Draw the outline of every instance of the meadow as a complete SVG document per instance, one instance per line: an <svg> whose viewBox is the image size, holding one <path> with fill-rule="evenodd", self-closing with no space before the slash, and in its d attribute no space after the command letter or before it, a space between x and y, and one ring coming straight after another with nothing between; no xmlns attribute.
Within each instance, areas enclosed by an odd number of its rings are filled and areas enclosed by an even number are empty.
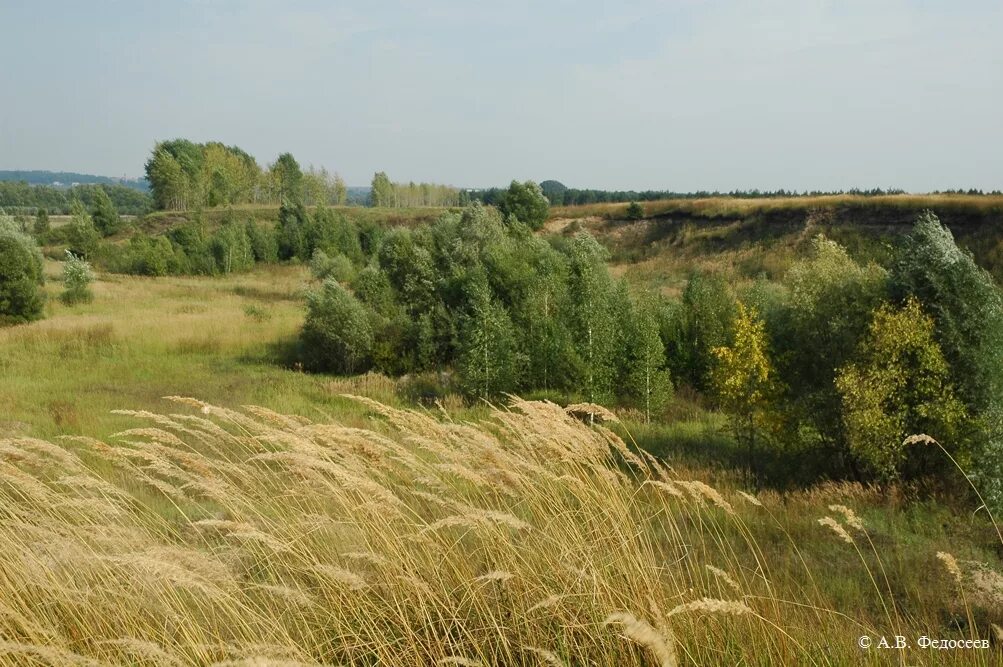
<svg viewBox="0 0 1003 667"><path fill-rule="evenodd" d="M552 402L500 397L490 403L450 395L420 407L411 400L407 378L304 373L287 355L304 322L303 293L313 280L303 264L258 265L249 272L212 277L143 277L99 272L92 302L68 307L57 300L59 263L46 260L46 317L0 333L0 664L346 665L903 664L1001 665L999 626L1003 624L1003 541L992 518L970 498L918 493L911 487L828 481L792 491L751 483L723 418L697 397L678 393L660 421L647 424L635 408L594 409L603 425L583 423ZM796 258L800 246L790 239L757 241L738 227L691 227L681 243L677 231L649 243L654 221L611 223L579 216L612 252L612 268L635 285L654 284L671 294L692 267L713 267L749 285L773 261L779 275ZM940 650L920 645L923 637L986 646ZM881 637L907 639L902 650L876 648ZM860 649L860 636L872 637L875 647ZM936 443L916 443L940 455Z"/></svg>

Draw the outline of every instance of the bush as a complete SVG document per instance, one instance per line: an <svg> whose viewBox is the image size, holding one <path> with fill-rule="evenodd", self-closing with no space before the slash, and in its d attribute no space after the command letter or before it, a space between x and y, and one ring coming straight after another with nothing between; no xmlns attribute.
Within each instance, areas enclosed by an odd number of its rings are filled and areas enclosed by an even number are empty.
<svg viewBox="0 0 1003 667"><path fill-rule="evenodd" d="M100 236L90 216L79 202L75 201L73 205L73 219L67 227L66 238L70 250L74 255L85 258L92 257L97 251Z"/></svg>
<svg viewBox="0 0 1003 667"><path fill-rule="evenodd" d="M350 282L354 278L355 272L354 266L349 258L340 253L330 257L322 249L316 249L310 263L311 272L315 278L322 280L332 278L342 283Z"/></svg>
<svg viewBox="0 0 1003 667"><path fill-rule="evenodd" d="M644 209L637 201L633 201L627 206L625 215L628 220L641 220L644 216Z"/></svg>
<svg viewBox="0 0 1003 667"><path fill-rule="evenodd" d="M5 324L26 322L38 319L42 316L44 301L44 294L41 289L43 282L43 262L41 252L33 239L19 229L13 219L0 213L0 322Z"/></svg>
<svg viewBox="0 0 1003 667"><path fill-rule="evenodd" d="M174 245L165 237L152 238L144 235L137 234L131 241L120 262L115 270L137 275L155 276L163 276L171 274L183 273L188 270L188 261L182 249Z"/></svg>
<svg viewBox="0 0 1003 667"><path fill-rule="evenodd" d="M226 223L213 236L210 244L217 270L224 274L247 271L254 267L254 255L250 240L247 235L245 227L231 223Z"/></svg>
<svg viewBox="0 0 1003 667"><path fill-rule="evenodd" d="M278 245L275 233L271 230L261 225L256 223L252 220L248 220L245 226L245 232L249 240L251 249L255 262L262 263L274 263L278 261Z"/></svg>
<svg viewBox="0 0 1003 667"><path fill-rule="evenodd" d="M94 279L94 274L90 264L66 249L66 258L64 262L62 275L64 291L60 299L68 305L90 301L94 298L89 286Z"/></svg>
<svg viewBox="0 0 1003 667"><path fill-rule="evenodd" d="M94 197L91 214L95 228L99 231L101 235L106 237L114 234L122 228L122 221L111 199L106 191L103 187L97 187L94 192Z"/></svg>
<svg viewBox="0 0 1003 667"><path fill-rule="evenodd" d="M50 231L50 223L48 213L45 208L39 208L37 212L33 230L35 237L41 241L46 238Z"/></svg>
<svg viewBox="0 0 1003 667"><path fill-rule="evenodd" d="M523 184L513 180L498 206L506 218L512 216L534 230L539 230L547 219L549 212L549 202L543 193L539 185L532 181L527 181Z"/></svg>
<svg viewBox="0 0 1003 667"><path fill-rule="evenodd" d="M302 334L303 349L306 363L311 368L345 374L364 372L368 369L373 345L373 334L369 314L365 306L335 280L327 279L320 290L307 293L307 315Z"/></svg>

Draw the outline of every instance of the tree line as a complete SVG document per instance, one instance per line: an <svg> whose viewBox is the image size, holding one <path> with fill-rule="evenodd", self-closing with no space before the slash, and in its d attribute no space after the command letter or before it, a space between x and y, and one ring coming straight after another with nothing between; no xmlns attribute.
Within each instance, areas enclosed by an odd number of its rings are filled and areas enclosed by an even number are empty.
<svg viewBox="0 0 1003 667"><path fill-rule="evenodd" d="M365 203L380 207L447 207L462 204L464 197L458 188L432 183L395 183L383 172L375 173L366 202L360 201L358 192L351 192L339 174L311 166L304 171L291 153L285 152L263 169L250 154L236 146L227 146L219 142L197 143L184 139L157 142L145 166L146 175L156 208L164 210L189 210L241 204L280 204L284 202L301 203L309 206Z"/></svg>
<svg viewBox="0 0 1003 667"><path fill-rule="evenodd" d="M410 207L445 207L461 205L463 199L460 189L454 187L431 183L400 183L392 182L385 172L377 172L372 179L370 194L371 205L377 207L405 208Z"/></svg>
<svg viewBox="0 0 1003 667"><path fill-rule="evenodd" d="M344 257L341 269L331 272L327 253L312 265L324 282L308 296L308 312L302 339L304 362L312 369L354 374L372 369L395 376L455 369L457 386L470 397L492 398L507 392L534 390L572 393L590 401L605 402L626 395L655 412L671 392L653 304L629 295L625 282L613 280L606 268L606 250L589 235L550 242L532 234L530 228L515 217L478 204L444 215L433 224L413 229L389 229L379 238L349 244L356 260L332 247L333 254Z"/></svg>
<svg viewBox="0 0 1003 667"><path fill-rule="evenodd" d="M1003 498L1003 298L989 274L957 246L950 231L931 212L925 212L898 245L888 266L856 263L842 246L821 236L814 239L808 255L794 264L779 283L762 280L743 294L734 294L727 284L712 277L695 277L688 285L678 306L689 340L700 344L677 346L668 338L668 357L678 379L712 395L730 415L734 435L748 447L750 469L755 465L754 446L783 454L788 466L795 455L817 476L886 481L948 478L965 486L947 453L974 478L982 493L999 507ZM907 437L923 433L944 446L917 445Z"/></svg>
<svg viewBox="0 0 1003 667"><path fill-rule="evenodd" d="M311 166L305 173L291 153L283 153L272 163L263 169L251 155L237 146L227 146L219 142L197 143L185 139L157 142L145 166L145 171L156 207L165 210L197 210L202 208L252 203L279 203L284 200L301 201L311 205L324 204L344 205L347 200L347 188L341 176Z"/></svg>
<svg viewBox="0 0 1003 667"><path fill-rule="evenodd" d="M570 188L556 180L547 180L539 183L542 190L551 206L562 206L583 205L599 203L619 203L673 199L692 199L716 197L745 198L772 198L811 197L833 195L879 196L883 195L904 194L904 190L893 188L886 189L878 188L864 189L852 188L848 190L830 191L765 190L753 189L748 190L679 192L670 190L611 190ZM504 188L488 188L465 190L466 197L490 205L496 205L505 192Z"/></svg>
<svg viewBox="0 0 1003 667"><path fill-rule="evenodd" d="M153 201L150 195L134 188L116 184L81 184L66 188L43 185L33 185L24 181L0 181L0 207L10 214L35 214L40 208L51 214L69 214L75 201L79 202L86 208L92 208L100 191L110 199L121 213L131 215L142 215L153 209Z"/></svg>

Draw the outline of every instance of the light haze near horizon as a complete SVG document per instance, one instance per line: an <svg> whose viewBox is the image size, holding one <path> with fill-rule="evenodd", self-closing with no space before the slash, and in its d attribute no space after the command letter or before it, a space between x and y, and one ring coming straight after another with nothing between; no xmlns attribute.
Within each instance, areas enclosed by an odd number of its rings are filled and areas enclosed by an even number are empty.
<svg viewBox="0 0 1003 667"><path fill-rule="evenodd" d="M265 165L287 150L302 163L340 172L350 185L367 185L374 171L385 170L396 181L432 181L467 187L500 186L517 179L557 179L571 187L674 190L903 188L915 192L952 188L1003 189L1003 3L993 1L905 0L640 1L636 2L289 1L6 1L0 3L0 60L0 169L50 169L118 176L139 176L155 140L181 137L239 145Z"/></svg>

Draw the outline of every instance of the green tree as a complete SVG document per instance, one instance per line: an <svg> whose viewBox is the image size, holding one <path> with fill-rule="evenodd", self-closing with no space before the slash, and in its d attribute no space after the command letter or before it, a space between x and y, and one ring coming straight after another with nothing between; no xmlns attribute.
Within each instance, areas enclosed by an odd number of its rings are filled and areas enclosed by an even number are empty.
<svg viewBox="0 0 1003 667"><path fill-rule="evenodd" d="M527 181L523 183L513 181L499 203L499 208L505 217L512 216L532 229L537 230L541 229L549 214L549 201L543 193L539 185L532 181Z"/></svg>
<svg viewBox="0 0 1003 667"><path fill-rule="evenodd" d="M328 370L341 374L351 374L366 371L370 362L374 339L370 316L365 306L335 280L327 279L319 290L307 293L307 315L302 334L302 339L308 365L319 370Z"/></svg>
<svg viewBox="0 0 1003 667"><path fill-rule="evenodd" d="M395 190L394 186L385 172L377 172L372 179L371 190L371 198L373 207L392 207L397 205Z"/></svg>
<svg viewBox="0 0 1003 667"><path fill-rule="evenodd" d="M629 379L630 391L637 399L645 414L645 421L650 423L652 414L662 408L670 397L672 392L670 375L666 366L665 347L660 335L656 304L649 302L634 304L633 311L634 316L631 322Z"/></svg>
<svg viewBox="0 0 1003 667"><path fill-rule="evenodd" d="M637 201L633 201L626 207L625 217L629 220L641 220L644 216L644 209Z"/></svg>
<svg viewBox="0 0 1003 667"><path fill-rule="evenodd" d="M727 283L720 275L696 273L691 275L683 292L681 304L672 310L672 318L665 323L664 338L667 344L670 368L677 383L685 383L696 389L707 389L710 370L715 362L713 348L726 345L730 338L735 316L736 301Z"/></svg>
<svg viewBox="0 0 1003 667"><path fill-rule="evenodd" d="M733 432L737 440L746 446L749 472L755 478L755 436L765 425L770 398L774 390L773 371L769 356L765 324L755 311L737 302L733 341L730 345L715 347L711 350L717 361L711 372L710 384L723 409L729 414Z"/></svg>
<svg viewBox="0 0 1003 667"><path fill-rule="evenodd" d="M330 256L318 247L314 252L310 262L310 272L316 278L322 280L332 278L341 283L351 282L355 274L355 268L351 261L344 255L339 253Z"/></svg>
<svg viewBox="0 0 1003 667"><path fill-rule="evenodd" d="M317 170L311 165L303 175L302 180L302 188L304 203L308 205L319 205L328 203L329 198L328 194L330 185L330 178L328 172L323 168Z"/></svg>
<svg viewBox="0 0 1003 667"><path fill-rule="evenodd" d="M156 204L159 208L185 210L203 205L207 191L203 168L204 156L204 147L184 139L157 142L150 159L146 162L146 172Z"/></svg>
<svg viewBox="0 0 1003 667"><path fill-rule="evenodd" d="M278 261L278 243L276 233L272 230L265 227L257 223L253 219L249 219L245 224L245 232L248 238L255 262L262 263L273 263Z"/></svg>
<svg viewBox="0 0 1003 667"><path fill-rule="evenodd" d="M611 305L613 286L605 264L608 252L590 235L583 233L576 237L570 249L569 268L569 284L571 328L581 365L581 391L589 401L600 402L608 400L613 394L613 383L616 373L614 354L615 350L615 325Z"/></svg>
<svg viewBox="0 0 1003 667"><path fill-rule="evenodd" d="M485 399L514 390L521 373L520 355L518 351L516 332L506 311L501 305L492 301L486 284L476 290L471 311L462 325L459 348L459 369L462 385L467 394Z"/></svg>
<svg viewBox="0 0 1003 667"><path fill-rule="evenodd" d="M245 227L234 222L227 222L219 228L213 236L210 243L212 253L219 271L225 274L250 270L254 264L254 252Z"/></svg>
<svg viewBox="0 0 1003 667"><path fill-rule="evenodd" d="M44 303L44 293L41 288L44 280L42 255L35 240L20 230L12 218L0 211L0 324L8 324L26 322L38 319L42 316Z"/></svg>
<svg viewBox="0 0 1003 667"><path fill-rule="evenodd" d="M177 158L164 147L158 143L153 155L146 163L146 175L151 187L151 191L157 208L168 210L186 209L188 189L185 175Z"/></svg>
<svg viewBox="0 0 1003 667"><path fill-rule="evenodd" d="M291 153L286 152L279 155L275 162L270 166L270 171L275 182L280 202L288 201L294 204L303 203L303 173L298 163Z"/></svg>
<svg viewBox="0 0 1003 667"><path fill-rule="evenodd" d="M345 182L339 173L335 173L334 177L332 197L332 203L338 206L344 206L347 202L347 188Z"/></svg>
<svg viewBox="0 0 1003 667"><path fill-rule="evenodd" d="M276 237L277 241L277 250L279 259L284 260L295 258L306 260L310 259L310 250L307 237L307 230L311 223L310 217L302 203L293 203L287 200L280 207Z"/></svg>
<svg viewBox="0 0 1003 667"><path fill-rule="evenodd" d="M577 357L568 323L570 306L567 281L568 277L566 264L557 253L550 252L543 255L543 260L538 263L536 277L526 291L525 296L516 306L514 316L528 359L526 370L527 385L545 390L573 388L578 374Z"/></svg>
<svg viewBox="0 0 1003 667"><path fill-rule="evenodd" d="M71 209L72 219L68 226L66 238L69 245L69 250L75 255L86 259L92 257L97 250L100 236L90 216L78 200L74 200Z"/></svg>
<svg viewBox="0 0 1003 667"><path fill-rule="evenodd" d="M46 238L50 231L50 222L48 212L44 207L40 207L36 213L36 217L33 229L34 234L37 239L41 240Z"/></svg>
<svg viewBox="0 0 1003 667"><path fill-rule="evenodd" d="M930 434L941 442L952 443L959 425L965 418L965 407L956 397L950 381L950 369L934 337L934 320L924 313L917 299L910 296L900 310L885 304L876 310L867 335L860 343L857 359L839 370L836 381L843 403L843 416L851 449L880 479L889 480L899 477L907 452L903 441L909 435L919 433Z"/></svg>
<svg viewBox="0 0 1003 667"><path fill-rule="evenodd" d="M891 295L898 301L914 295L935 323L935 337L950 367L952 384L969 417L957 435L964 459L971 462L971 475L982 493L994 506L1003 507L1003 297L990 275L976 264L971 255L958 247L951 233L932 212L927 211L920 216L900 247L891 271Z"/></svg>
<svg viewBox="0 0 1003 667"><path fill-rule="evenodd" d="M866 334L875 308L885 299L887 292L887 272L876 264L860 265L853 260L842 246L822 236L813 238L808 256L795 262L784 278L783 284L787 291L786 307L780 308L776 318L770 320L772 337L777 354L779 374L787 381L785 407L791 425L799 430L801 442L815 442L831 451L824 456L832 465L832 472L839 474L850 464L842 416L842 401L835 384L836 369L846 364L856 352L858 341Z"/></svg>
<svg viewBox="0 0 1003 667"><path fill-rule="evenodd" d="M95 227L101 235L107 237L121 230L122 222L117 210L104 188L99 187L95 190L94 199L91 211L91 217Z"/></svg>

